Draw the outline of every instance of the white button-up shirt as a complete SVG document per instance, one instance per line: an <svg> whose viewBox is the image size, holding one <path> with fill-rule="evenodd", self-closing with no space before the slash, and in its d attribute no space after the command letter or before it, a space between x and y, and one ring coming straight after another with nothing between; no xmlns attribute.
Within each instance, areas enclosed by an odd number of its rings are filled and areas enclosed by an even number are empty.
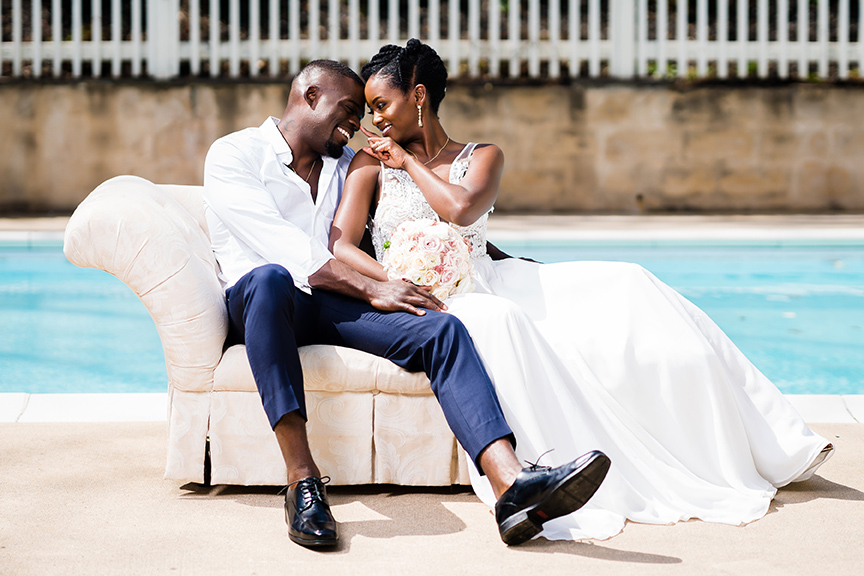
<svg viewBox="0 0 864 576"><path fill-rule="evenodd" d="M288 167L293 159L292 152L277 126L278 118L270 117L259 128L248 128L220 138L211 147L206 157L204 175L204 201L212 248L221 269L219 276L223 288L227 289L256 267L270 263L281 264L291 274L297 287L310 294L308 278L333 257L328 248L329 232L341 195L348 166L355 152L346 146L340 159L324 157L318 185L317 200L313 202L309 185Z"/></svg>

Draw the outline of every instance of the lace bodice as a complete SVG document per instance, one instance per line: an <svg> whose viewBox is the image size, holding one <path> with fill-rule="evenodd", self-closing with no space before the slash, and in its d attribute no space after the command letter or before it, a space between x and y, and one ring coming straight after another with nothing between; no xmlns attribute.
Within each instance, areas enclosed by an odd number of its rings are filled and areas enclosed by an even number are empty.
<svg viewBox="0 0 864 576"><path fill-rule="evenodd" d="M406 171L383 166L381 195L371 227L371 236L378 262L383 260L384 244L392 235L398 225L407 220L416 220L426 218L441 221L439 216L428 203L420 189ZM486 237L488 212L469 226L450 225L470 243L472 260L486 256ZM449 183L458 184L466 174L473 152L477 144L468 143L450 166Z"/></svg>

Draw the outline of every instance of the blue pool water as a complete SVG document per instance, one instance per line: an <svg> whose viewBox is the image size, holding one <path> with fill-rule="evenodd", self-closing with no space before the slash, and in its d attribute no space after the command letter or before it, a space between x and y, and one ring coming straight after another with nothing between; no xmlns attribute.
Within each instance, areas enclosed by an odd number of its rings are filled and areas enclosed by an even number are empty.
<svg viewBox="0 0 864 576"><path fill-rule="evenodd" d="M786 393L864 394L864 242L749 243L649 242L506 242L497 243L506 251L548 262L571 260L615 260L641 263L708 313L757 366ZM133 293L116 279L104 272L78 268L65 261L59 241L31 244L0 242L0 392L164 392L167 379L159 340L149 315Z"/></svg>
<svg viewBox="0 0 864 576"><path fill-rule="evenodd" d="M60 241L31 244L2 242L0 246L0 392L62 393L67 392L165 392L167 379L162 349L155 327L142 303L122 282L102 271L79 268L65 260Z"/></svg>

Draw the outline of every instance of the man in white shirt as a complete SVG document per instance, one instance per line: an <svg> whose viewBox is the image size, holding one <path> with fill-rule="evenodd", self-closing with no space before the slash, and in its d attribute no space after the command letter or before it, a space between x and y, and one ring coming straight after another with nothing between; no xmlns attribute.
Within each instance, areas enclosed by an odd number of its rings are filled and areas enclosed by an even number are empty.
<svg viewBox="0 0 864 576"><path fill-rule="evenodd" d="M338 537L321 476L309 450L305 428L306 414L298 346L325 343L357 348L386 358L407 370L426 372L452 431L481 471L486 473L508 511L499 514L499 528L507 543L517 543L538 533L542 519L574 510L592 496L608 467L608 459L599 453L553 470L535 467L523 472L513 450L515 439L503 416L491 382L464 327L429 291L404 281L381 282L362 275L333 258L328 249L328 235L353 151L345 145L360 126L364 103L363 82L350 68L332 61L313 61L294 78L284 116L221 138L212 145L205 163L204 188L205 211L213 249L220 266L230 320L229 341L244 344L265 410L284 457L288 472L285 511L291 540L312 547L336 545Z"/></svg>

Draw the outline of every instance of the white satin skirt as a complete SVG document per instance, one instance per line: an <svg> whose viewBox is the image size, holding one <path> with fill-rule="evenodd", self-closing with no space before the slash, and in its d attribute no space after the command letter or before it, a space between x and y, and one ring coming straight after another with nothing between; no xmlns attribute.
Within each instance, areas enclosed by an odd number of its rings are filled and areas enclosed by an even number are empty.
<svg viewBox="0 0 864 576"><path fill-rule="evenodd" d="M474 261L477 292L448 298L448 309L466 325L495 385L503 411L517 439L517 456L531 462L552 448L539 464L559 466L594 448L607 453L613 465L598 493L579 511L546 523L541 535L549 539L610 538L621 531L626 521L667 524L694 518L735 525L762 518L778 488L798 478L828 442L812 432L777 388L746 359L726 335L698 308L639 265L613 262L581 262L538 264L515 259L494 262L485 258ZM474 490L484 502L493 507L495 499L487 480L470 467Z"/></svg>

